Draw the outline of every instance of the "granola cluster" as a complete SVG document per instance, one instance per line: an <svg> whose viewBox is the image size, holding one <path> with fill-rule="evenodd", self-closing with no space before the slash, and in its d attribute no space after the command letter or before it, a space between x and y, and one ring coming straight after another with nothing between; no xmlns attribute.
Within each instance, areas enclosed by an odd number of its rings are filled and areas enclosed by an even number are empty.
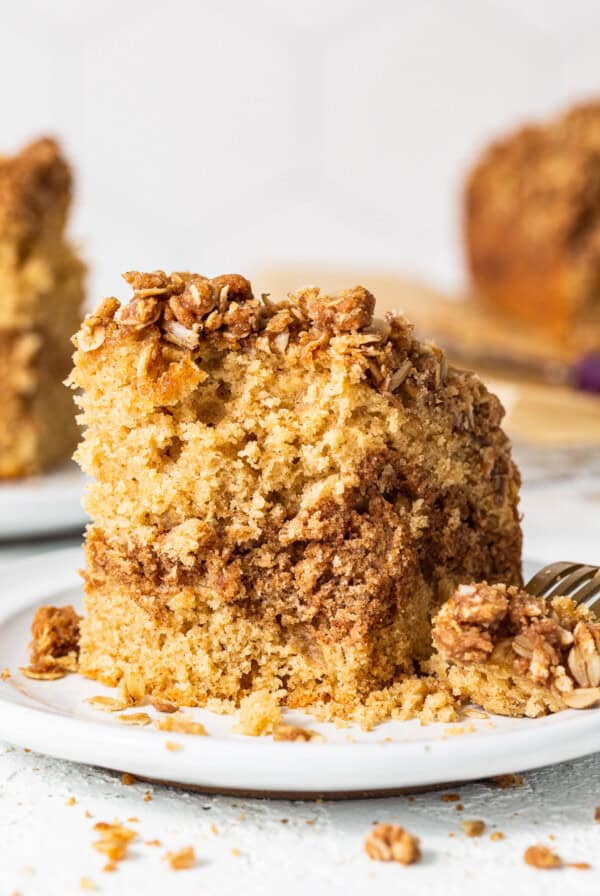
<svg viewBox="0 0 600 896"><path fill-rule="evenodd" d="M394 393L401 389L414 398L421 382L438 388L447 384L450 371L445 355L436 345L416 343L412 336L412 328L403 317L389 313L384 320L374 318L375 298L366 288L358 286L330 295L322 295L318 287L306 287L276 303L266 294L256 299L249 281L239 274L226 274L210 279L194 273L156 271L151 273L129 272L123 275L133 290L133 298L124 306L115 298L106 298L94 313L87 316L74 340L78 349L85 353L97 351L112 333L154 333L160 345L193 354L198 351L203 338L209 336L222 343L224 349L235 349L252 343L260 353L284 355L291 344L297 344L305 360L310 362L317 351L337 339L336 348L352 362L359 362L378 389ZM138 373L146 374L157 367L157 345L152 343L141 352ZM166 359L175 361L177 353L170 358L167 350Z"/></svg>
<svg viewBox="0 0 600 896"><path fill-rule="evenodd" d="M561 868L563 865L561 858L554 852L546 846L542 844L537 844L526 849L523 856L524 862L528 865L535 868L543 870L549 870Z"/></svg>
<svg viewBox="0 0 600 896"><path fill-rule="evenodd" d="M114 871L120 861L126 858L131 841L136 838L137 834L133 829L126 827L116 820L112 823L106 822L99 822L94 825L94 830L99 837L93 844L94 849L106 856L107 862L103 871Z"/></svg>
<svg viewBox="0 0 600 896"><path fill-rule="evenodd" d="M164 858L171 870L179 871L180 870L186 870L192 868L196 865L196 857L194 847L189 846L173 851L169 851L165 854Z"/></svg>
<svg viewBox="0 0 600 896"><path fill-rule="evenodd" d="M29 646L30 658L30 665L21 670L25 676L33 679L50 680L62 677L68 673L77 671L79 654L80 618L72 606L63 607L43 606L37 610L31 627L32 639Z"/></svg>
<svg viewBox="0 0 600 896"><path fill-rule="evenodd" d="M515 586L491 585L484 583L461 585L441 609L433 621L432 637L434 645L444 659L454 663L469 664L489 663L509 666L538 686L549 688L567 707L586 708L600 701L600 624L586 607L576 605L570 598L560 597L549 600L533 596Z"/></svg>
<svg viewBox="0 0 600 896"><path fill-rule="evenodd" d="M382 823L373 828L365 839L365 850L370 859L378 861L393 861L406 865L418 862L421 856L419 839L398 825Z"/></svg>

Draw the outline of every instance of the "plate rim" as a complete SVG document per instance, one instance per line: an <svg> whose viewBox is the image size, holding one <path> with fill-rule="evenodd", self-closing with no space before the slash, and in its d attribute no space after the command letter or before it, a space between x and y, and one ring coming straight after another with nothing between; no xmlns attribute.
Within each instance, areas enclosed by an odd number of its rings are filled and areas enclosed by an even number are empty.
<svg viewBox="0 0 600 896"><path fill-rule="evenodd" d="M9 541L27 538L48 537L82 529L91 520L81 503L86 485L90 480L72 459L64 463L35 475L12 479L0 479L0 509L0 540Z"/></svg>
<svg viewBox="0 0 600 896"><path fill-rule="evenodd" d="M562 721L531 720L530 728L501 729L483 738L464 736L426 740L361 743L297 743L275 742L268 738L189 737L148 730L115 725L14 702L6 697L11 691L10 683L0 682L0 738L57 758L135 774L139 776L185 786L222 790L241 790L273 795L281 794L354 793L374 792L443 785L446 781L463 782L509 772L522 771L582 757L600 749L600 710L584 711L568 710L550 718ZM0 603L0 630L13 617L78 585L77 569L83 565L82 547L64 549L7 562L0 569L3 597ZM183 743L183 748L174 754L165 750L165 742L169 737Z"/></svg>

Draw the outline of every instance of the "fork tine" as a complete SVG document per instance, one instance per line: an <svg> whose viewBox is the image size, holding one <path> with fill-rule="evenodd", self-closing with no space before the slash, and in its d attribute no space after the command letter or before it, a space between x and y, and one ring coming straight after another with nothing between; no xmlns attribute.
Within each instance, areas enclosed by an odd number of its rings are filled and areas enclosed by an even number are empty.
<svg viewBox="0 0 600 896"><path fill-rule="evenodd" d="M600 618L600 597L595 597L597 598L590 603L591 604L587 604L589 610L590 610L594 613Z"/></svg>
<svg viewBox="0 0 600 896"><path fill-rule="evenodd" d="M567 562L556 562L546 566L541 570L525 585L525 589L531 594L535 596L543 596L547 589L555 585L580 566L580 564Z"/></svg>
<svg viewBox="0 0 600 896"><path fill-rule="evenodd" d="M582 588L578 591L575 597L578 603L583 603L588 601L596 595L600 594L600 569L596 568L593 578ZM587 606L595 610L596 613L600 612L600 602L597 600Z"/></svg>
<svg viewBox="0 0 600 896"><path fill-rule="evenodd" d="M593 579L598 571L598 568L594 566L581 565L560 582L549 594L548 597L554 597L560 595L565 596L569 596L578 603L583 602L584 598L579 590L580 586L591 579Z"/></svg>

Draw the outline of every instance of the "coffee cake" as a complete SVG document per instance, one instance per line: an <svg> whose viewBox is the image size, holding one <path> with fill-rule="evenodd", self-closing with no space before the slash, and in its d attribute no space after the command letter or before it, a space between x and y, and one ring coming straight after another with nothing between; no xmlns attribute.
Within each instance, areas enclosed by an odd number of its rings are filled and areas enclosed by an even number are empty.
<svg viewBox="0 0 600 896"><path fill-rule="evenodd" d="M466 252L475 290L483 301L536 332L552 338L561 348L580 350L600 348L600 120L600 100L573 107L561 116L548 122L527 125L499 140L485 150L469 174L465 190L464 221Z"/></svg>
<svg viewBox="0 0 600 896"><path fill-rule="evenodd" d="M430 617L461 582L484 579L520 584L521 533L517 508L519 479L501 423L503 408L475 375L452 368L438 347L415 340L410 324L401 315L373 318L375 299L363 286L327 296L311 286L277 302L253 294L249 281L237 274L208 279L192 273L126 273L133 295L127 305L109 297L84 322L77 336L71 384L77 389L84 435L75 457L93 479L84 502L92 517L85 543L85 615L81 631L80 669L89 677L179 705L237 704L249 694L264 690L286 706L310 707L326 716L348 716L384 688L394 685L431 651Z"/></svg>
<svg viewBox="0 0 600 896"><path fill-rule="evenodd" d="M41 139L29 145L14 157L0 158L0 478L16 477L38 472L68 457L75 448L77 434L71 399L62 382L70 368L70 337L81 321L84 266L64 236L72 189L71 172L56 143L50 139Z"/></svg>

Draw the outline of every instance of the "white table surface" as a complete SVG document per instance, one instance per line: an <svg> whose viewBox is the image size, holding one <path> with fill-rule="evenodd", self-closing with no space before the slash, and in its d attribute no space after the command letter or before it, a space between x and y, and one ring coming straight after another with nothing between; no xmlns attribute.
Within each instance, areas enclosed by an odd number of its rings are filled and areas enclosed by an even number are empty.
<svg viewBox="0 0 600 896"><path fill-rule="evenodd" d="M484 782L459 787L463 812L434 792L414 796L340 802L286 802L203 795L140 783L125 787L115 773L69 764L0 744L0 894L54 896L80 892L80 879L86 876L105 894L162 894L166 888L182 894L325 894L479 894L519 896L532 893L598 893L600 889L600 825L594 822L594 809L600 802L600 755L526 774L523 788L502 791ZM531 474L523 491L525 555L538 560L565 559L598 562L600 555L600 479L584 478L544 481ZM364 837L375 820L400 823L422 839L423 862L410 868L369 861L363 850ZM130 826L140 832L129 857L112 873L102 873L103 857L92 848L94 822L138 817ZM523 864L523 850L539 841L551 846L568 862L590 862L592 870L536 871ZM78 537L35 543L0 545L0 562L78 543ZM196 869L177 872L168 869L162 858L167 849L176 849L193 844L199 860ZM485 836L475 839L466 838L459 826L462 819L483 819L488 827ZM506 838L495 842L488 839L491 830L502 830ZM159 838L162 847L145 846L144 840Z"/></svg>

